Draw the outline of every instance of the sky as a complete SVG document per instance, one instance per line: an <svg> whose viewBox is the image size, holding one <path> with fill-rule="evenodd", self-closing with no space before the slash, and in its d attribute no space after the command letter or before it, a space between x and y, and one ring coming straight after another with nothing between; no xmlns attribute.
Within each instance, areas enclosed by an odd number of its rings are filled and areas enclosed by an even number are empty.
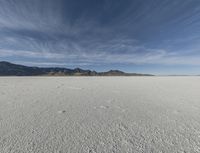
<svg viewBox="0 0 200 153"><path fill-rule="evenodd" d="M0 61L7 61L30 66L50 67L62 67L73 68L77 67L99 71L105 71L111 69L119 69L128 72L133 72L159 74L163 75L168 74L200 74L200 0L0 0Z"/></svg>

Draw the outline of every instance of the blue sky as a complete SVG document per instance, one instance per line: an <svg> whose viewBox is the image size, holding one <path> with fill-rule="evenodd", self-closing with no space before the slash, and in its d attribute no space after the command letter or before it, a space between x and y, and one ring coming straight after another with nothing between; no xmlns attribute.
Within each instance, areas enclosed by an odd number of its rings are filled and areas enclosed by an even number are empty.
<svg viewBox="0 0 200 153"><path fill-rule="evenodd" d="M130 72L137 72L159 74L200 74L200 0L0 0L0 60L8 61L20 64L48 67L48 66L67 67L71 68L78 67L100 71L112 69L118 69Z"/></svg>

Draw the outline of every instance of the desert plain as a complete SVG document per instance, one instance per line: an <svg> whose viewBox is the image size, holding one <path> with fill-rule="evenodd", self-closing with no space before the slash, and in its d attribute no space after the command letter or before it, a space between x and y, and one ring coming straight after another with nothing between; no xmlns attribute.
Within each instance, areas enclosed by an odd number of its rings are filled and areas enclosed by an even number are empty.
<svg viewBox="0 0 200 153"><path fill-rule="evenodd" d="M200 77L0 77L0 153L200 153Z"/></svg>

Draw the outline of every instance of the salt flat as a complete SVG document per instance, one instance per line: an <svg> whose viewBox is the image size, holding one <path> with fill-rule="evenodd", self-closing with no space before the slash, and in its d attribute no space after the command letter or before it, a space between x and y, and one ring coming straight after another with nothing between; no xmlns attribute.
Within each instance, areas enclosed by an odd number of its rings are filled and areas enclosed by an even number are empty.
<svg viewBox="0 0 200 153"><path fill-rule="evenodd" d="M0 153L98 153L188 153L200 153L200 77L0 77Z"/></svg>

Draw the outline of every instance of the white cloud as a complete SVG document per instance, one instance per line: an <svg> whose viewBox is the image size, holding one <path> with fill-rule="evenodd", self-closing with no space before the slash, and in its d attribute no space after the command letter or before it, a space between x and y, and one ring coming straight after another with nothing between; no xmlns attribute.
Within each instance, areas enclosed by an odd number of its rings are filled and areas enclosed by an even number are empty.
<svg viewBox="0 0 200 153"><path fill-rule="evenodd" d="M135 33L142 36L146 36L145 32L152 32L152 27L155 31L164 30L158 28L158 22L162 26L164 22L162 17L168 17L168 8L159 14L160 7L156 8L146 16L143 18L146 13L146 7L132 16L128 15L132 8L130 7L128 11L123 12L119 18L115 17L116 21L120 21L119 24L99 27L98 25L99 21L93 20L84 16L78 18L72 26L69 22L69 19L63 19L69 14L64 14L63 9L62 2L53 0L35 0L31 1L27 0L21 0L18 2L15 0L2 0L0 3L0 57L3 58L7 57L12 59L16 57L21 58L30 58L32 65L54 65L63 66L63 64L80 65L86 64L87 65L120 63L131 64L152 64L175 65L200 65L199 59L200 55L198 52L200 46L193 47L193 49L187 49L183 51L177 51L171 50L175 45L193 41L199 39L199 34L193 35L187 38L176 37L166 41L163 41L164 45L160 47L148 47L138 40L134 35L129 36L129 32L132 34L131 32L138 29L141 33ZM170 19L170 24L179 22L185 25L187 24L184 22L192 23L189 17L184 21L186 13L181 17L174 18L174 23ZM121 27L122 32L115 30L117 26ZM43 60L43 62L37 63L37 59ZM168 44L171 44L171 48L166 49ZM187 13L191 16L191 11ZM198 19L197 14L194 19ZM152 25L147 25L151 21ZM177 1L175 5L179 5ZM45 4L45 8L41 6Z"/></svg>
<svg viewBox="0 0 200 153"><path fill-rule="evenodd" d="M28 51L16 50L12 50L0 49L0 57L21 57L36 58L52 59L61 59L65 58L65 55L56 53L45 52L35 51Z"/></svg>

